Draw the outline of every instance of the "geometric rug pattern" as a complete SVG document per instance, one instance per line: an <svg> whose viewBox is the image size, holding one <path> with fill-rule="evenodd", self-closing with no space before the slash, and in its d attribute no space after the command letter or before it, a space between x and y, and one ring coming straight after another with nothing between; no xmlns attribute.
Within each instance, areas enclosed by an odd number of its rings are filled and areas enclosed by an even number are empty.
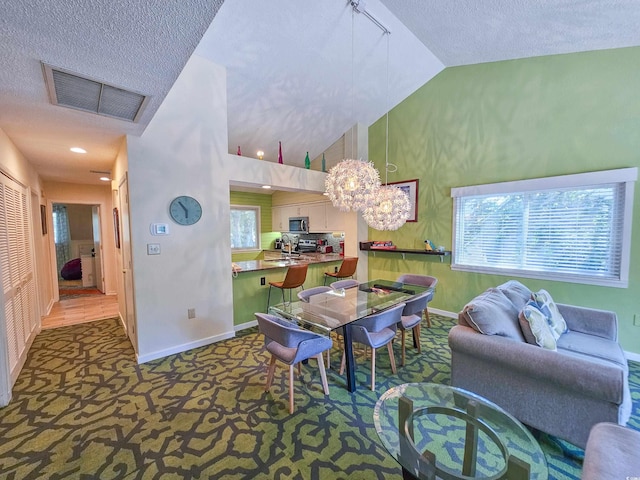
<svg viewBox="0 0 640 480"><path fill-rule="evenodd" d="M369 391L369 363L362 352L356 352L358 391L348 393L344 379L334 369L340 364L340 353L334 345L329 379L330 396L323 394L316 362L312 361L295 380L295 413L288 414L287 371L279 365L270 392L264 392L268 359L263 338L254 327L238 333L237 337L137 366L134 353L117 319L112 319L42 331L35 340L13 390L13 401L0 412L0 479L179 479L402 479L401 469L379 440L373 421L373 408L380 395L395 385L411 382L450 383L450 357L446 336L455 321L432 313L432 328L422 327L422 355L408 345L406 365L393 376L385 348L377 356L376 392ZM549 465L549 479L580 479L582 451L543 435L538 438ZM640 364L630 361L633 415L629 425L640 431ZM400 359L400 343L393 344L396 357Z"/></svg>

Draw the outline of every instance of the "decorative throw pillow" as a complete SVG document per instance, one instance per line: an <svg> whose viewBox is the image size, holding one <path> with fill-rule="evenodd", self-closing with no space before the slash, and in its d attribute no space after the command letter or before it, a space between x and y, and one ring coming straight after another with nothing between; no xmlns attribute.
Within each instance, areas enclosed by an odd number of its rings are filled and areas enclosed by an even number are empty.
<svg viewBox="0 0 640 480"><path fill-rule="evenodd" d="M518 324L518 311L505 295L499 290L495 288L490 288L475 298L464 307L463 314L470 325L479 332L488 335L497 335L506 337L523 342L525 341L521 330Z"/></svg>
<svg viewBox="0 0 640 480"><path fill-rule="evenodd" d="M532 293L530 289L520 282L516 280L510 280L496 287L498 289L502 291L505 295L514 305L519 312L528 301L532 299Z"/></svg>
<svg viewBox="0 0 640 480"><path fill-rule="evenodd" d="M549 324L556 340L560 337L560 335L568 331L568 328L566 322L552 298L550 294L542 288L541 290L532 294L532 298L537 304L540 310L548 316Z"/></svg>
<svg viewBox="0 0 640 480"><path fill-rule="evenodd" d="M549 350L557 350L556 339L552 332L548 322L547 317L539 308L536 302L531 299L523 308L518 317L522 331L527 343L533 344Z"/></svg>

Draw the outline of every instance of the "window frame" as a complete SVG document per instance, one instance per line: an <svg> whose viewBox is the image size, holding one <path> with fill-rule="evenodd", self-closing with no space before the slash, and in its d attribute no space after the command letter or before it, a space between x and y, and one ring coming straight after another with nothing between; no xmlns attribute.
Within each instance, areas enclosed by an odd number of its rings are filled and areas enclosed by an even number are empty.
<svg viewBox="0 0 640 480"><path fill-rule="evenodd" d="M254 248L237 248L231 247L232 254L233 253L254 252L262 250L261 243L261 207L258 205L249 205L232 204L230 207L230 222L232 217L232 211L235 210L251 211L255 212L256 218L256 230L257 246ZM230 234L232 229L230 224Z"/></svg>
<svg viewBox="0 0 640 480"><path fill-rule="evenodd" d="M450 190L453 198L452 253L451 270L539 279L612 287L628 288L631 247L631 236L635 181L637 180L637 167L558 176L462 187L455 187ZM458 199L478 196L518 194L536 191L552 191L578 189L586 187L597 187L612 184L624 184L624 195L622 208L621 245L620 270L617 278L607 278L595 275L582 275L557 272L521 269L503 268L488 265L482 266L459 263L456 250L458 217L461 203Z"/></svg>

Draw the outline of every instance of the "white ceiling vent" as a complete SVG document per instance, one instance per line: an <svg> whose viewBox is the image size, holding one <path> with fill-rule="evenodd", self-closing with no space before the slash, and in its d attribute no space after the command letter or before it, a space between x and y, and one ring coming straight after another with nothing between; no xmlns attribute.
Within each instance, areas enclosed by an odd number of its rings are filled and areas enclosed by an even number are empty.
<svg viewBox="0 0 640 480"><path fill-rule="evenodd" d="M142 111L148 100L147 96L110 85L69 72L43 63L44 74L51 101L54 104L115 118L134 122L138 120Z"/></svg>

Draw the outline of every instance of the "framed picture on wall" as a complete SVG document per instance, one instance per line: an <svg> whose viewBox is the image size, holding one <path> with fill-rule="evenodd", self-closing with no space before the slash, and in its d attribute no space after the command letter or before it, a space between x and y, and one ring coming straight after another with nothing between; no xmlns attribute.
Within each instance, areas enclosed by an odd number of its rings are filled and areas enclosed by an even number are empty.
<svg viewBox="0 0 640 480"><path fill-rule="evenodd" d="M119 213L117 207L113 209L113 218L114 226L115 244L116 248L120 249L120 236L119 217Z"/></svg>
<svg viewBox="0 0 640 480"><path fill-rule="evenodd" d="M418 179L411 180L399 182L390 182L389 185L393 185L399 188L405 192L408 196L411 204L411 208L409 217L407 222L417 222L418 212Z"/></svg>
<svg viewBox="0 0 640 480"><path fill-rule="evenodd" d="M45 205L40 205L41 226L42 230L42 235L46 235L48 232L47 228L46 207Z"/></svg>

